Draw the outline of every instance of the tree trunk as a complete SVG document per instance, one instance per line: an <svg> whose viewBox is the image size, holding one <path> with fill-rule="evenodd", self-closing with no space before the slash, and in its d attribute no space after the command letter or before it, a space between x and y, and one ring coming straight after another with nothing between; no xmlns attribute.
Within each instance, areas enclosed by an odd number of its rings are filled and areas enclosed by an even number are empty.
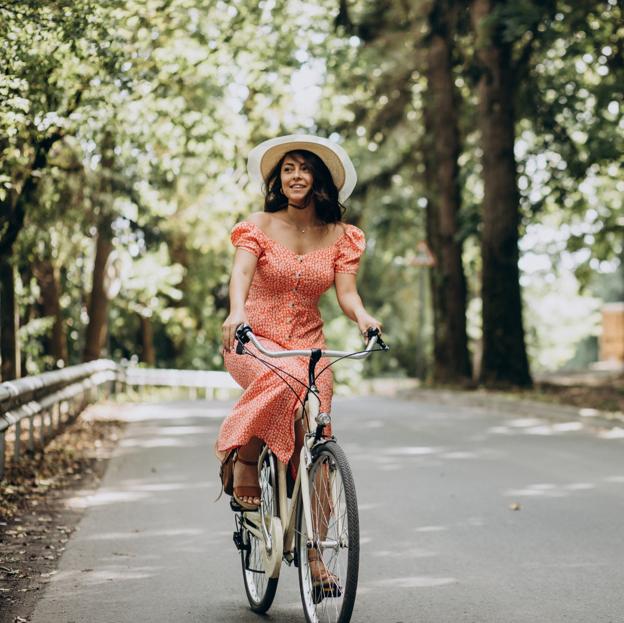
<svg viewBox="0 0 624 623"><path fill-rule="evenodd" d="M471 367L467 344L466 321L466 283L462 262L462 243L458 238L458 214L460 209L459 174L458 158L460 151L458 124L457 98L452 72L452 53L455 24L453 2L446 0L435 0L429 17L430 31L427 50L427 94L425 100L425 124L426 128L425 163L428 200L427 209L427 238L437 264L430 271L430 285L432 293L434 321L434 381L446 383L465 383L471 380Z"/></svg>
<svg viewBox="0 0 624 623"><path fill-rule="evenodd" d="M478 115L482 153L482 175L484 187L481 240L482 259L483 352L480 381L487 386L529 386L532 384L525 347L518 262L519 197L517 187L514 147L515 136L514 97L514 82L511 44L504 40L495 19L494 8L501 3L496 0L473 0L472 9L473 28L477 36L477 56L481 71L478 87Z"/></svg>
<svg viewBox="0 0 624 623"><path fill-rule="evenodd" d="M107 327L108 299L105 291L104 280L106 263L113 247L111 238L112 236L110 219L104 218L98 226L95 260L94 264L92 290L89 299L88 310L89 322L87 327L83 360L90 361L99 358L106 339Z"/></svg>
<svg viewBox="0 0 624 623"><path fill-rule="evenodd" d="M156 360L155 350L154 346L153 329L151 318L145 316L140 313L142 350L142 360L151 366L155 366Z"/></svg>
<svg viewBox="0 0 624 623"><path fill-rule="evenodd" d="M18 333L19 324L17 304L15 296L15 275L14 268L7 258L0 258L0 372L2 381L17 379L21 376L20 355Z"/></svg>
<svg viewBox="0 0 624 623"><path fill-rule="evenodd" d="M49 343L49 354L54 358L55 364L68 362L68 355L65 325L60 306L60 278L58 269L50 259L44 259L36 262L33 268L33 272L40 288L43 316L54 317L54 324L52 328L52 334Z"/></svg>

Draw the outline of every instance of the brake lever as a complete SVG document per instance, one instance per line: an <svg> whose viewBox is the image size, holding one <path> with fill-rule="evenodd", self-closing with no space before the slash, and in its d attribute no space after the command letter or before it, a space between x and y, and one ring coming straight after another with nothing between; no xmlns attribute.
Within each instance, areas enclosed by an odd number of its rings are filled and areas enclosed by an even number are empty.
<svg viewBox="0 0 624 623"><path fill-rule="evenodd" d="M376 342L382 350L389 350L389 346L386 345L382 339L380 330L375 328L369 327L367 331L367 344L373 337L377 337Z"/></svg>

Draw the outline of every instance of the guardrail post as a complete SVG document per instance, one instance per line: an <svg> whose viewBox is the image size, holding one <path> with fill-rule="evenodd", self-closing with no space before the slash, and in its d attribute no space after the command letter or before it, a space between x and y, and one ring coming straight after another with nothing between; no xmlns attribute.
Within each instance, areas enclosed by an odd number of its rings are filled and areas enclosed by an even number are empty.
<svg viewBox="0 0 624 623"><path fill-rule="evenodd" d="M46 440L46 424L45 420L46 410L42 410L40 414L40 441L42 449L44 448Z"/></svg>
<svg viewBox="0 0 624 623"><path fill-rule="evenodd" d="M21 442L21 421L19 420L15 422L14 427L15 432L14 449L13 461L16 462L18 461L20 456Z"/></svg>
<svg viewBox="0 0 624 623"><path fill-rule="evenodd" d="M0 434L0 480L2 480L4 476L5 456L5 433L3 430Z"/></svg>
<svg viewBox="0 0 624 623"><path fill-rule="evenodd" d="M29 451L32 455L33 454L35 450L34 433L34 418L36 417L32 414L29 418L29 439L28 443L29 447Z"/></svg>

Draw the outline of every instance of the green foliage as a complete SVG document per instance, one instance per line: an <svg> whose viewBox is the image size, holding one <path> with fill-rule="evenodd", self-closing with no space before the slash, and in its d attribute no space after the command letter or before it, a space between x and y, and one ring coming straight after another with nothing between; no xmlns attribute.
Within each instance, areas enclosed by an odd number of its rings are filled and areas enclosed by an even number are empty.
<svg viewBox="0 0 624 623"><path fill-rule="evenodd" d="M56 366L45 349L53 324L43 316L35 264L46 259L57 269L70 363L79 361L83 348L97 227L104 221L112 223L112 240L122 271L122 288L109 307L110 351L115 358L142 354L141 317L151 321L158 366L219 368L220 326L227 309L227 285L232 254L227 234L234 223L261 206L258 191L247 184L246 155L255 142L282 132L311 131L339 140L353 157L360 179L345 218L366 230L368 246L358 283L368 308L383 320L393 352L366 365L369 373L427 375L432 329L426 269L412 265L417 243L425 237L425 206L423 103L426 96L423 61L428 44L427 15L435 4L390 1L217 0L206 4L190 0L49 0L0 3L0 242L17 218L14 207L28 180L35 181L27 198L23 228L12 251L24 286L20 297L21 339L28 372ZM517 72L517 155L525 234L533 224L557 229L561 237L542 251L556 262L571 253L578 278L590 289L599 274L613 272L624 258L622 213L624 133L622 123L622 8L616 1L501 2L493 23L512 46ZM462 97L461 233L473 307L478 308L480 262L478 248L481 183L475 121L475 70L465 2L456 4L461 25L455 62L456 85ZM323 303L329 340L339 347L360 339L329 296ZM308 79L308 91L294 98L294 85ZM361 373L360 369L341 366L337 378ZM545 337L534 341L535 358Z"/></svg>

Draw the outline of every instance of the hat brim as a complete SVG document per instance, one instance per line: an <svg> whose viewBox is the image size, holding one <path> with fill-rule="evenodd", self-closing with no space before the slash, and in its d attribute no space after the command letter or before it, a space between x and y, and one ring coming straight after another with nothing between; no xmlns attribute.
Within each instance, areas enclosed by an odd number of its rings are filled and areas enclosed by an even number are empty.
<svg viewBox="0 0 624 623"><path fill-rule="evenodd" d="M268 176L284 155L289 152L299 150L307 150L317 155L326 165L339 192L339 201L343 202L351 195L357 180L355 169L349 157L342 147L327 139L310 135L287 135L267 140L255 147L250 153L248 159L248 172L251 179L260 185L266 184Z"/></svg>

